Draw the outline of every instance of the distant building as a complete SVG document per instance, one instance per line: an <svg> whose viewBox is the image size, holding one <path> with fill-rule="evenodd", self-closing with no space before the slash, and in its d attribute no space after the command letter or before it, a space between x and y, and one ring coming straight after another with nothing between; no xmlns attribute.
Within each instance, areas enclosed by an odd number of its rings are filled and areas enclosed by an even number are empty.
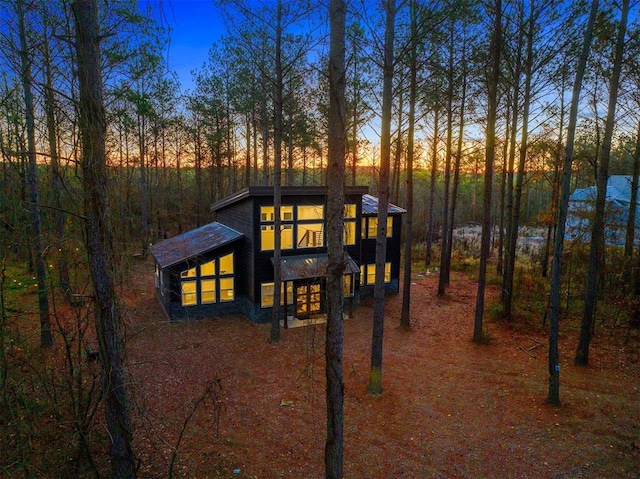
<svg viewBox="0 0 640 479"><path fill-rule="evenodd" d="M625 242L626 231L631 202L631 187L632 177L625 175L614 175L608 178L606 194L605 219L605 240L608 245L623 246ZM591 222L594 212L597 190L596 185L576 190L570 195L565 237L566 240L575 240L588 243L591 237ZM635 237L637 242L640 237L640 205L637 204L635 224L636 228Z"/></svg>
<svg viewBox="0 0 640 479"><path fill-rule="evenodd" d="M273 273L274 222L273 187L250 187L211 205L216 221L153 245L151 250L155 260L155 283L157 295L169 320L185 320L241 313L258 323L271 321L274 283ZM325 224L326 187L282 187L281 216L281 261L283 317L303 319L326 314L325 292L327 259ZM345 261L344 286L345 303L355 307L361 297L372 295L375 276L375 240L377 225L378 199L368 194L368 187L345 187L344 225ZM387 248L385 271L386 293L391 294L399 292L402 213L406 210L391 204L388 209Z"/></svg>

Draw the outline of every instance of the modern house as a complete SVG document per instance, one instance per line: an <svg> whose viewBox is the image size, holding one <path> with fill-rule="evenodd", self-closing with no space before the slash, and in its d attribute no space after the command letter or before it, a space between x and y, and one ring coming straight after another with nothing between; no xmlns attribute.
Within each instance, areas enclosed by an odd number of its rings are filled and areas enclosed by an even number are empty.
<svg viewBox="0 0 640 479"><path fill-rule="evenodd" d="M211 210L215 217L214 222L153 245L151 250L155 260L155 283L158 297L169 319L175 321L242 313L256 323L271 321L274 290L274 212L273 187L248 187L212 205ZM325 293L327 258L325 223L327 190L323 187L285 187L281 195L281 300L284 307L283 316L303 319L321 315L326 312ZM377 227L378 199L368 194L368 186L356 186L345 189L344 226L345 260L344 287L345 304L356 307L361 297L372 296L375 279L375 239ZM385 271L386 293L391 294L399 292L401 229L403 209L389 204L387 227L387 247Z"/></svg>

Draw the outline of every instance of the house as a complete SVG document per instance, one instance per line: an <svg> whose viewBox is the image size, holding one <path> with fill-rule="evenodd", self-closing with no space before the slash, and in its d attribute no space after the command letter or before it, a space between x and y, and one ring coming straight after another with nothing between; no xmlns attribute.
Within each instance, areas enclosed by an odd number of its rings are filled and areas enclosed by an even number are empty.
<svg viewBox="0 0 640 479"><path fill-rule="evenodd" d="M605 212L605 240L608 245L617 246L624 246L631 201L631 187L632 177L625 175L611 175L607 182ZM585 188L577 189L570 195L565 237L566 240L574 240L589 243L591 235L591 222L597 194L596 185ZM640 205L636 204L635 235L636 241L640 236Z"/></svg>
<svg viewBox="0 0 640 479"><path fill-rule="evenodd" d="M216 221L153 245L151 249L155 262L155 283L157 294L169 320L184 320L240 313L257 323L268 322L272 316L274 281L273 255L274 243L274 214L273 187L257 186L247 188L212 205L211 210ZM303 319L325 314L326 310L324 294L326 279L327 256L325 228L326 187L284 187L281 194L281 297L284 308L283 315ZM356 307L361 297L372 296L375 277L375 240L377 225L378 199L368 194L366 185L345 188L344 227L345 257L344 295L347 306ZM402 214L406 210L389 204L385 277L385 287L388 294L398 293L399 289Z"/></svg>

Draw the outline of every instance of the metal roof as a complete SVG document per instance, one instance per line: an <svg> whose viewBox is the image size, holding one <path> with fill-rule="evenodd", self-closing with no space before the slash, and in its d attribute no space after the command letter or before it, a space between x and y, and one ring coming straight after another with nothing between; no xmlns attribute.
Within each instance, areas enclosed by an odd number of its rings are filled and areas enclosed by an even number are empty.
<svg viewBox="0 0 640 479"><path fill-rule="evenodd" d="M378 198L368 194L364 194L362 197L362 215L376 215L378 212L378 208L379 200ZM406 210L393 204L389 203L388 208L388 214L399 214L406 213Z"/></svg>
<svg viewBox="0 0 640 479"><path fill-rule="evenodd" d="M281 258L281 277L282 281L289 281L299 279L303 279L321 277L325 277L327 273L328 254L316 254L314 255L306 255L286 256ZM345 274L350 273L359 273L360 269L356 262L345 252Z"/></svg>
<svg viewBox="0 0 640 479"><path fill-rule="evenodd" d="M208 224L171 238L165 240L155 244L151 247L151 251L157 262L162 268L168 267L196 256L207 252L236 240L242 238L242 234L218 222L213 222Z"/></svg>

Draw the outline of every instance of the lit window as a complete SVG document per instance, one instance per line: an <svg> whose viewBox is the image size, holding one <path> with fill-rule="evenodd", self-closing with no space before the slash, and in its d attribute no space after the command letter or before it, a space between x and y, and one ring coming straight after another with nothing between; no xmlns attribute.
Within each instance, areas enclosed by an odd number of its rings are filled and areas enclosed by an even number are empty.
<svg viewBox="0 0 640 479"><path fill-rule="evenodd" d="M273 250L275 247L275 241L274 226L270 225L261 225L261 250L264 251ZM281 249L293 249L293 225L282 225L281 234Z"/></svg>
<svg viewBox="0 0 640 479"><path fill-rule="evenodd" d="M215 260L205 263L200 266L200 272L201 276L214 276L215 274Z"/></svg>
<svg viewBox="0 0 640 479"><path fill-rule="evenodd" d="M343 293L344 297L350 297L354 295L353 282L353 275L351 274L347 274L343 276Z"/></svg>
<svg viewBox="0 0 640 479"><path fill-rule="evenodd" d="M196 281L186 281L181 283L182 306L188 306L197 304L196 289Z"/></svg>
<svg viewBox="0 0 640 479"><path fill-rule="evenodd" d="M262 283L261 288L261 307L265 308L273 306L274 284L272 281L271 283ZM285 292L285 283L286 285L286 294L287 304L293 304L293 282L281 282L281 287L280 304L284 306Z"/></svg>
<svg viewBox="0 0 640 479"><path fill-rule="evenodd" d="M298 216L298 220L307 220L324 219L324 205L298 205L297 208Z"/></svg>
<svg viewBox="0 0 640 479"><path fill-rule="evenodd" d="M274 226L267 226L263 225L261 228L261 250L265 251L268 250L273 250L275 246L274 239Z"/></svg>
<svg viewBox="0 0 640 479"><path fill-rule="evenodd" d="M185 271L181 272L181 278L189 278L196 277L196 268L192 268Z"/></svg>
<svg viewBox="0 0 640 479"><path fill-rule="evenodd" d="M345 204L344 207L344 218L352 219L356 217L356 205L354 204Z"/></svg>
<svg viewBox="0 0 640 479"><path fill-rule="evenodd" d="M233 252L229 254L219 258L220 265L220 269L219 274L222 275L228 275L234 273Z"/></svg>
<svg viewBox="0 0 640 479"><path fill-rule="evenodd" d="M260 206L260 218L261 222L274 222L275 218L275 210L274 206ZM280 206L280 211L281 221L293 221L293 206Z"/></svg>
<svg viewBox="0 0 640 479"><path fill-rule="evenodd" d="M370 264L366 265L361 265L361 273L360 284L373 285L375 284L376 264ZM385 265L384 282L388 284L391 280L391 263L388 261Z"/></svg>
<svg viewBox="0 0 640 479"><path fill-rule="evenodd" d="M344 245L354 245L356 242L356 223L353 221L344 221Z"/></svg>
<svg viewBox="0 0 640 479"><path fill-rule="evenodd" d="M216 301L216 279L207 279L205 280L201 280L201 300L202 304L215 303Z"/></svg>
<svg viewBox="0 0 640 479"><path fill-rule="evenodd" d="M228 278L220 278L220 302L227 302L234 301L235 297L234 292L234 280L233 276Z"/></svg>
<svg viewBox="0 0 640 479"><path fill-rule="evenodd" d="M322 247L324 245L323 236L323 223L312 223L308 224L297 224L297 236L298 240L297 245L300 248Z"/></svg>
<svg viewBox="0 0 640 479"><path fill-rule="evenodd" d="M376 238L377 232L378 219L379 218L375 217L362 218L362 238ZM393 231L393 218L389 215L386 222L387 224L386 237L392 237Z"/></svg>

